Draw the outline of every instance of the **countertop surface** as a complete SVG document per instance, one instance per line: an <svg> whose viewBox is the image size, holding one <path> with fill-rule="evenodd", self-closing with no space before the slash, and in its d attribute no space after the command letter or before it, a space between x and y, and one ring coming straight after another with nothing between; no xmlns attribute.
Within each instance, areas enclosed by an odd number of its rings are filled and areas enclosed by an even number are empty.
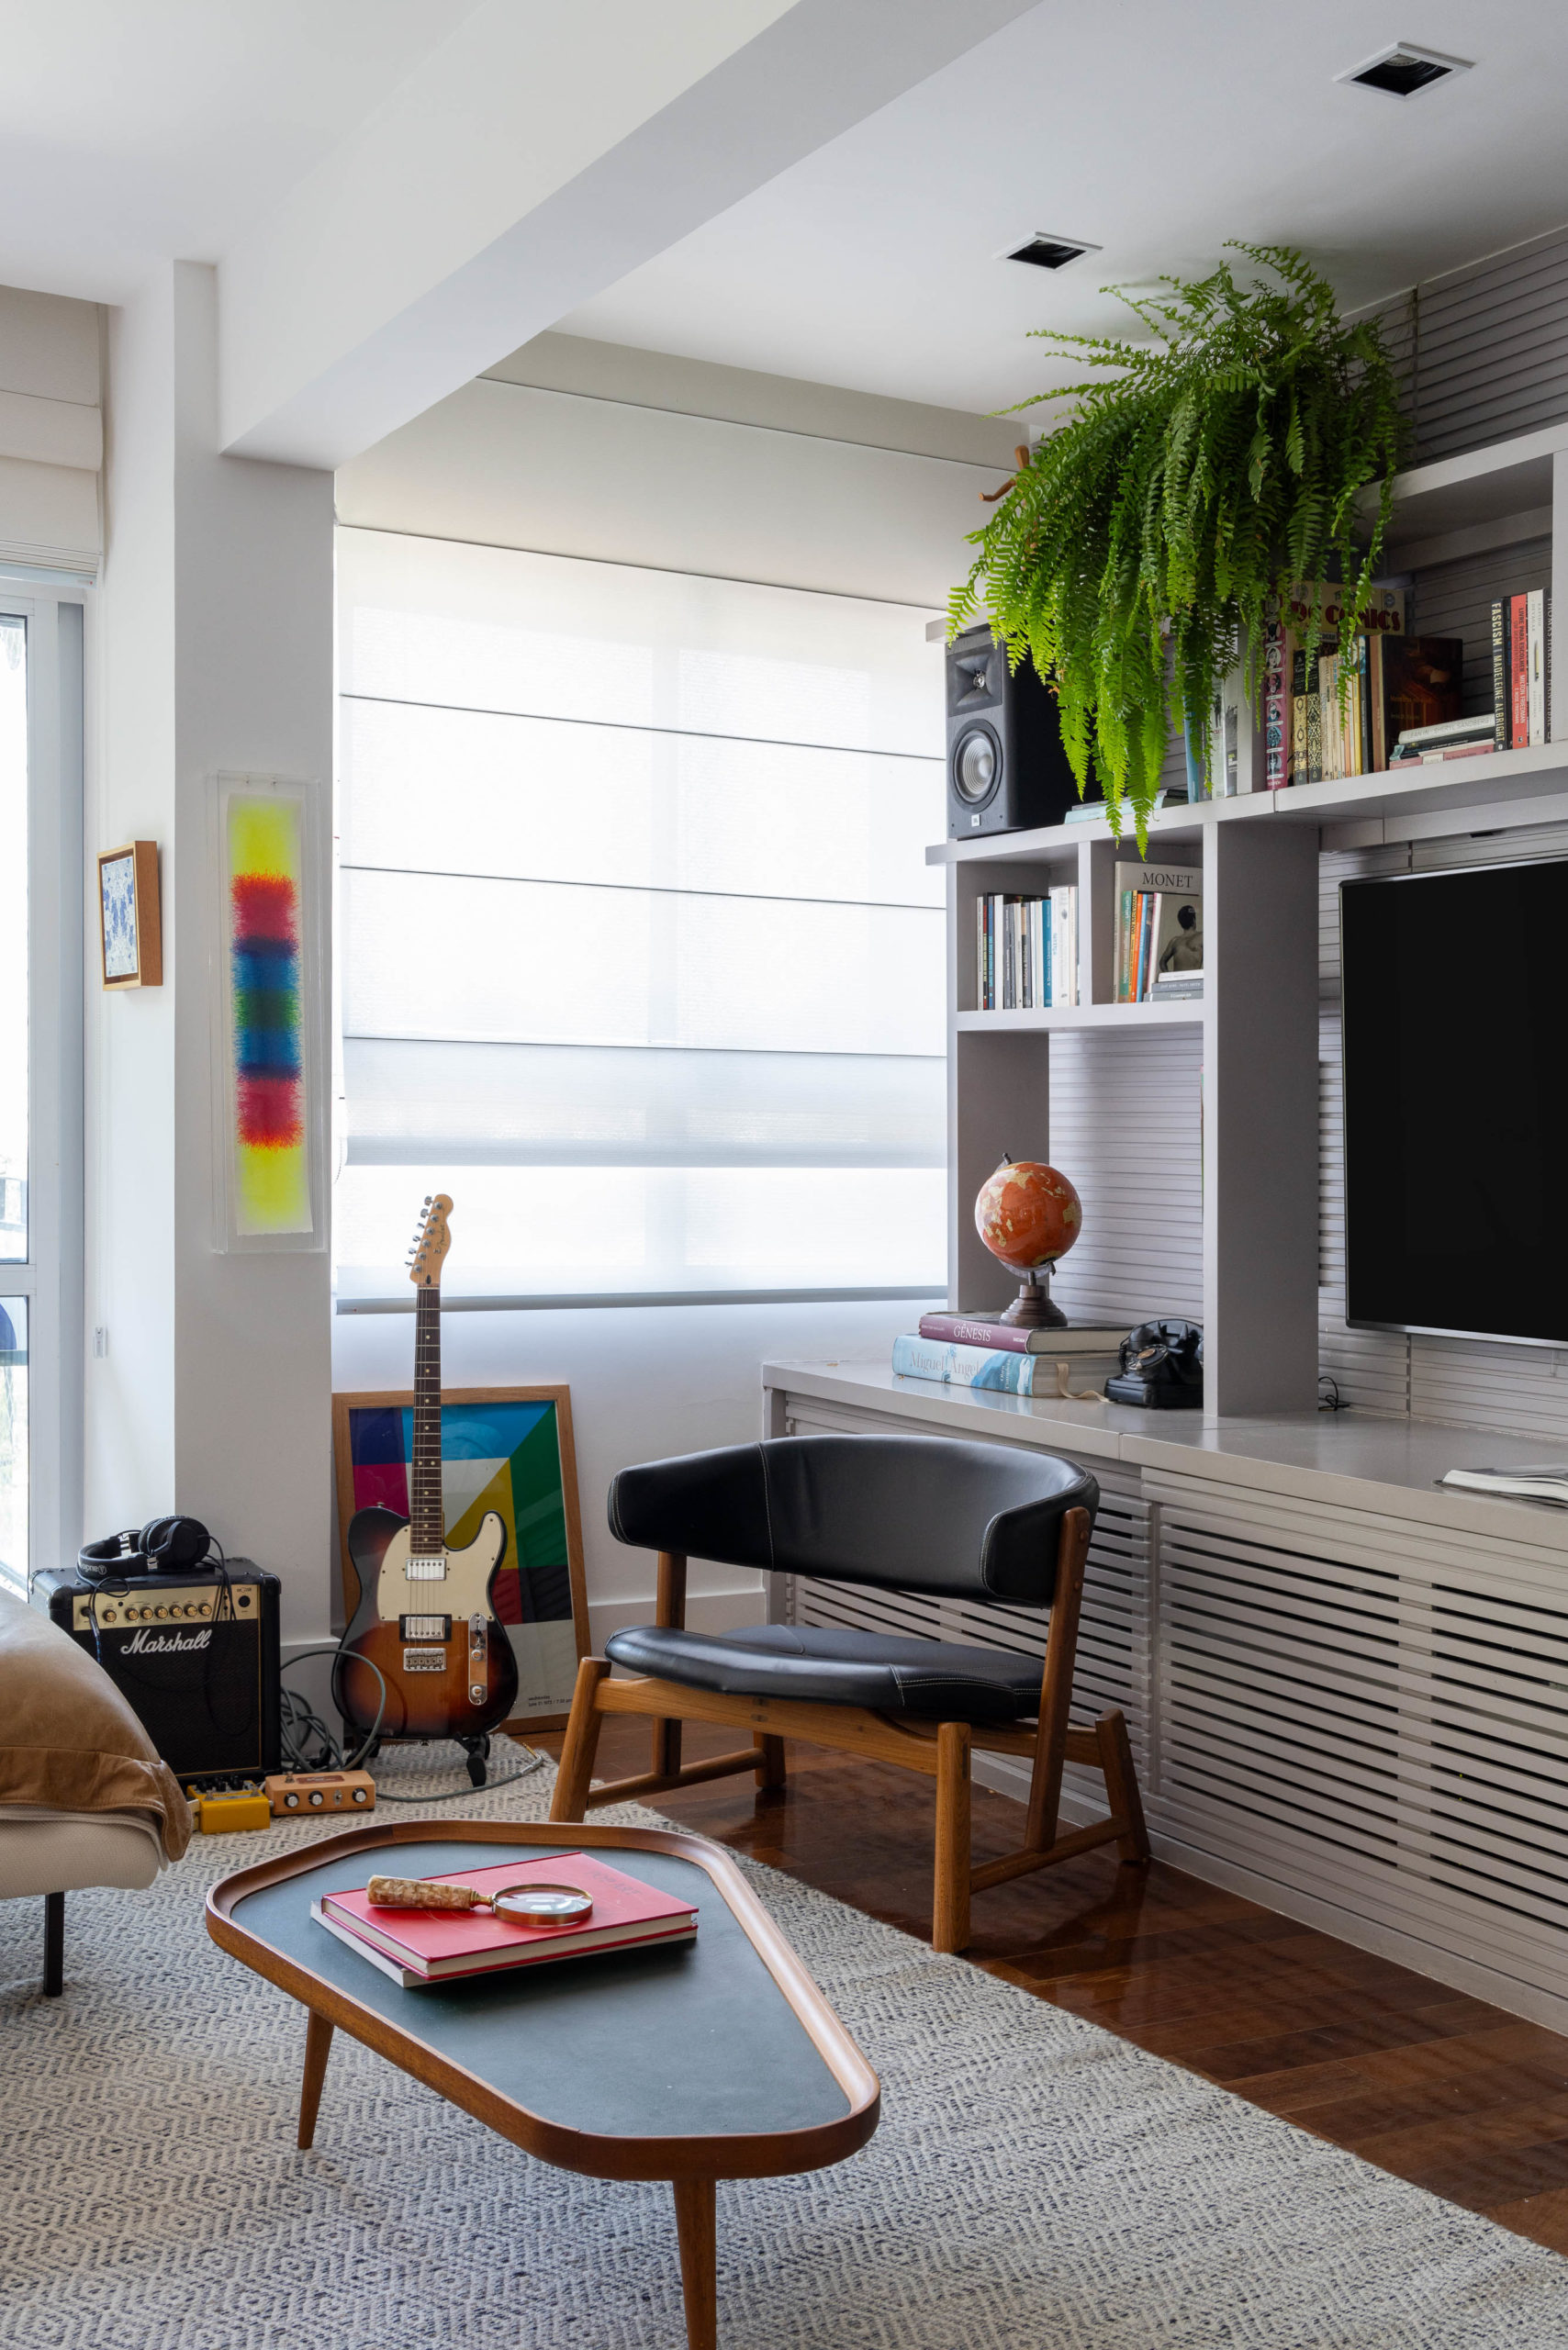
<svg viewBox="0 0 1568 2350"><path fill-rule="evenodd" d="M849 1404L950 1431L1063 1449L1091 1466L1101 1460L1361 1510L1385 1510L1400 1517L1568 1554L1568 1508L1442 1488L1438 1482L1449 1468L1501 1469L1553 1457L1539 1438L1347 1410L1212 1420L1194 1411L1154 1412L1111 1404L1013 1395L895 1376L883 1361L766 1361L761 1374L765 1387Z"/></svg>

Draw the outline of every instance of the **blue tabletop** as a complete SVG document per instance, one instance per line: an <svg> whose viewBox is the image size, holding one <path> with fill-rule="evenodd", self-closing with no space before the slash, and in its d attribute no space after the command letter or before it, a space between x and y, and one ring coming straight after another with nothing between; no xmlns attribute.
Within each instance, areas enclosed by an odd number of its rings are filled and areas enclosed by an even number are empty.
<svg viewBox="0 0 1568 2350"><path fill-rule="evenodd" d="M433 1876L497 1865L498 1846L454 1839L335 1858L237 1900L233 1923L539 2117L573 2130L622 2137L770 2133L819 2127L850 2112L846 2097L711 1878L692 1862L665 1852L595 1846L595 1857L700 1909L694 1944L585 1957L455 1984L403 1989L310 1918L310 1905L323 1894L361 1887L376 1869ZM571 1846L516 1843L504 1851L522 1860L562 1858Z"/></svg>

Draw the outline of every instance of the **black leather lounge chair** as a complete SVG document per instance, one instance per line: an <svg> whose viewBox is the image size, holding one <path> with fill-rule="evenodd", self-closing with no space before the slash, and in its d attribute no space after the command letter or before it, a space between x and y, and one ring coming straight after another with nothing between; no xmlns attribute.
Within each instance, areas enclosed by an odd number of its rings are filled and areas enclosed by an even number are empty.
<svg viewBox="0 0 1568 2350"><path fill-rule="evenodd" d="M618 1539L659 1552L655 1624L621 1630L579 1667L551 1818L577 1822L588 1808L751 1770L761 1785L782 1785L786 1737L903 1764L936 1780L934 1947L957 1952L969 1943L970 1894L1114 1840L1126 1862L1147 1861L1149 1849L1124 1718L1111 1710L1088 1729L1070 1727L1069 1713L1084 1567L1099 1494L1093 1479L1071 1462L1019 1448L927 1438L820 1436L779 1438L623 1470L610 1489L610 1524ZM692 1555L726 1564L1050 1612L1045 1664L1011 1651L841 1628L767 1625L719 1635L684 1628L687 1558ZM970 1872L969 1778L971 1748L1027 1757L1033 1765L1024 1846L1018 1852ZM608 1785L590 1784L600 1724L607 1712L648 1715L654 1724L650 1771ZM1058 1832L1062 1765L1068 1760L1103 1772L1111 1817L1064 1835ZM681 1721L728 1723L754 1734L752 1747L682 1768ZM634 1677L612 1680L611 1662Z"/></svg>

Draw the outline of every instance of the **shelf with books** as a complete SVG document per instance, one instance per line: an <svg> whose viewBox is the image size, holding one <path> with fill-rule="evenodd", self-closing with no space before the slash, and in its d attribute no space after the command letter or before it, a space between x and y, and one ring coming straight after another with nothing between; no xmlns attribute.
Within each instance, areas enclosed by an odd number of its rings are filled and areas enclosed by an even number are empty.
<svg viewBox="0 0 1568 2350"><path fill-rule="evenodd" d="M1541 802L1568 801L1568 739L1430 765L1417 764L1332 781L1252 793L1195 805L1170 827L1150 826L1150 840L1201 842L1216 827L1274 820L1338 827L1348 822L1428 816L1463 831L1465 811L1493 810L1498 825L1562 820L1568 805L1542 809ZM998 837L989 845L987 862L1002 867L1015 862L1037 865L1058 845L1137 854L1130 834L1123 844L1114 844L1106 825ZM927 849L927 863L969 865L974 843L943 843Z"/></svg>
<svg viewBox="0 0 1568 2350"><path fill-rule="evenodd" d="M1023 862L1039 864L1075 859L1080 846L1114 840L1108 820L1099 817L1056 827L991 836L987 840L958 839L928 845L924 858L928 865ZM1155 811L1149 825L1150 838L1194 840L1202 838L1204 823L1215 802L1170 804ZM1130 822L1125 837L1131 841Z"/></svg>
<svg viewBox="0 0 1568 2350"><path fill-rule="evenodd" d="M959 1012L957 1016L957 1029L961 1034L1044 1033L1092 1029L1120 1029L1142 1026L1201 1025L1204 1009L1202 997L1186 997L1173 1002L1157 1002L1080 1004L1025 1011Z"/></svg>
<svg viewBox="0 0 1568 2350"><path fill-rule="evenodd" d="M1223 822L1271 815L1291 822L1329 827L1420 819L1423 832L1478 829L1464 820L1472 810L1497 827L1562 820L1568 812L1568 742L1560 741L1450 760L1439 765L1415 764L1344 779L1303 785L1215 805L1215 819Z"/></svg>

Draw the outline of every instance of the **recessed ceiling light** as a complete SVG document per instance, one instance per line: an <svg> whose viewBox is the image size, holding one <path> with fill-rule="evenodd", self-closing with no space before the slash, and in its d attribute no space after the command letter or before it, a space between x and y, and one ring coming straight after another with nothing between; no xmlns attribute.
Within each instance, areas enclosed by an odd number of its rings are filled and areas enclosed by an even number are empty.
<svg viewBox="0 0 1568 2350"><path fill-rule="evenodd" d="M1082 241L1057 236L1047 232L1036 232L1027 242L1016 249L1010 249L1000 257L1056 271L1086 252L1102 250L1097 246Z"/></svg>
<svg viewBox="0 0 1568 2350"><path fill-rule="evenodd" d="M1394 42L1358 67L1335 77L1338 81L1356 84L1404 99L1471 68L1472 62L1406 41Z"/></svg>

